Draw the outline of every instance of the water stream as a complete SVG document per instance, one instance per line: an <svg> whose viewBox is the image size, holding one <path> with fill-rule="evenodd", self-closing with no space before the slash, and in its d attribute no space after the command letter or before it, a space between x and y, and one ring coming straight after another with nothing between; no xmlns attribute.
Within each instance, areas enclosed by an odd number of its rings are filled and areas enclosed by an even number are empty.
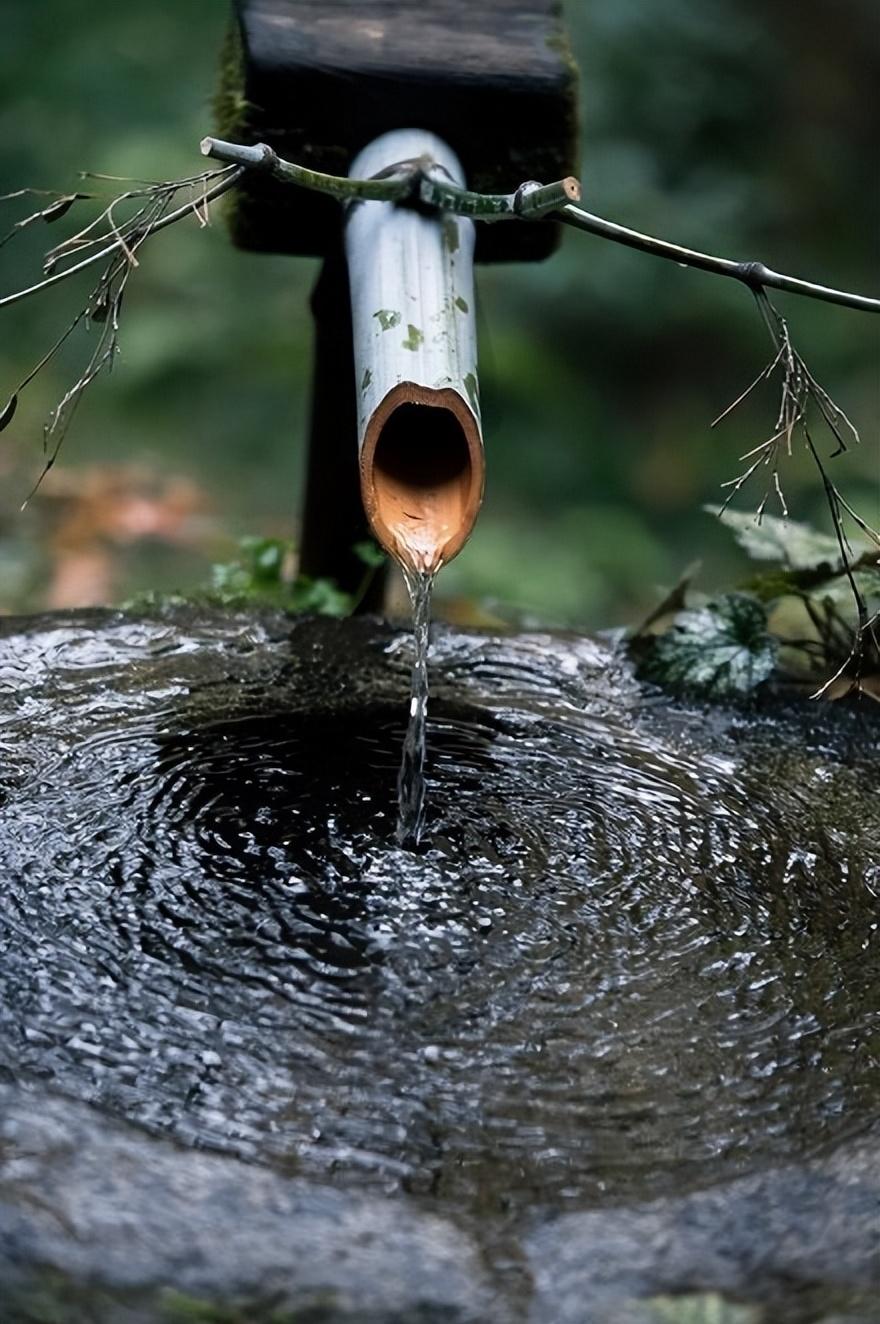
<svg viewBox="0 0 880 1324"><path fill-rule="evenodd" d="M420 843L424 822L426 788L425 773L427 705L429 692L428 679L428 656L430 640L431 599L435 572L415 571L402 566L404 578L412 606L414 655L412 668L409 716L398 779L398 813L397 840L400 845L417 847Z"/></svg>

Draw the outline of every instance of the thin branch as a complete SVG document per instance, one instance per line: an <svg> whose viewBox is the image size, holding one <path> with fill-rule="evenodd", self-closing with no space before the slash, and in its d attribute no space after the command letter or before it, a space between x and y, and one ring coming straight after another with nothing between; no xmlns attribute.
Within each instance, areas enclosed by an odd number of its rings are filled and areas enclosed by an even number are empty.
<svg viewBox="0 0 880 1324"><path fill-rule="evenodd" d="M819 473L823 486L840 557L840 572L847 581L856 611L856 625L847 639L837 637L843 626L829 615L824 622L807 603L808 612L825 650L826 661L844 656L843 662L813 697L822 697L845 673L852 676L852 688L858 688L867 655L880 656L876 617L869 617L867 603L854 573L860 561L855 557L843 521L847 514L864 534L880 548L880 535L849 505L829 475L813 439L809 423L810 409L814 407L838 444L830 458L848 450L844 427L857 444L860 436L848 416L817 381L792 342L788 323L761 288L753 293L776 352L773 359L740 396L715 421L720 421L741 403L760 381L768 379L778 371L782 374L779 407L772 436L741 457L742 462L756 457L739 476L721 485L731 489L719 513L723 513L734 496L761 466L769 469L770 476L754 517L759 524L771 493L777 497L784 519L789 515L779 476L781 454L792 455L792 436L799 433Z"/></svg>
<svg viewBox="0 0 880 1324"><path fill-rule="evenodd" d="M217 182L200 197L185 204L164 216L149 227L149 235L153 234L198 211L207 203L227 192L236 185L244 172L244 167L231 167L218 173ZM120 251L122 245L118 239L105 248L60 272L51 275L32 286L0 298L0 308L13 304L31 295L56 284L90 266L100 263ZM175 192L182 186L177 181L173 187Z"/></svg>
<svg viewBox="0 0 880 1324"><path fill-rule="evenodd" d="M539 219L557 211L569 203L580 199L581 188L578 180L571 176L545 186L535 181L527 181L511 194L480 194L459 186L450 180L441 176L436 166L428 165L422 167L419 189L420 200L427 205L489 223L507 219Z"/></svg>
<svg viewBox="0 0 880 1324"><path fill-rule="evenodd" d="M134 198L146 197L148 201L126 221L126 229L134 230L142 219L150 212L150 201L156 197L155 189L146 190L126 192L116 198L97 216L87 225L75 234L64 240L46 253L44 264L44 274L50 274L57 262L87 248L100 246L118 237L111 227L105 232L94 233L104 221L110 222L110 213L115 206L124 201Z"/></svg>
<svg viewBox="0 0 880 1324"><path fill-rule="evenodd" d="M633 230L595 215L573 205L566 205L552 217L573 227L637 250L687 266L736 279L755 290L766 287L797 294L859 310L880 313L880 299L835 289L773 271L761 262L739 262L702 253Z"/></svg>
<svg viewBox="0 0 880 1324"><path fill-rule="evenodd" d="M370 200L396 202L412 195L416 177L415 162L402 162L399 169L380 178L369 180L361 180L335 176L312 170L281 159L270 146L263 143L252 146L224 142L207 136L199 145L203 155L239 165L242 171L249 169L268 174L284 182L294 183L311 190L325 193L342 201Z"/></svg>
<svg viewBox="0 0 880 1324"><path fill-rule="evenodd" d="M440 175L438 165L428 159L401 162L389 176L365 181L316 172L282 159L268 144L244 145L206 137L199 146L204 155L252 169L349 201L360 199L401 202L415 195L426 204L484 221L511 219L538 219L548 217L620 244L691 267L737 279L754 291L766 288L778 289L865 311L880 312L880 299L838 290L774 271L761 262L739 262L702 253L638 232L588 212L573 204L580 199L580 184L572 176L548 186L526 181L515 193L504 195L481 194L462 188Z"/></svg>
<svg viewBox="0 0 880 1324"><path fill-rule="evenodd" d="M373 200L400 203L416 198L426 205L486 222L508 219L538 219L581 197L580 183L572 176L546 186L529 180L511 194L481 194L459 186L448 175L445 170L429 157L404 160L380 175L368 180L334 176L310 170L281 158L265 143L249 146L206 137L199 145L203 155L267 173L280 180L331 195L343 201Z"/></svg>
<svg viewBox="0 0 880 1324"><path fill-rule="evenodd" d="M205 172L180 180L146 184L143 188L130 189L110 201L96 219L47 253L47 268L86 249L97 250L33 287L1 300L0 305L12 302L95 264L104 266L96 285L68 327L21 383L0 412L0 431L10 424L16 412L19 394L56 353L80 322L99 327L97 341L84 371L54 407L43 430L44 466L22 506L26 506L56 461L69 426L85 390L103 370L111 371L118 351L121 308L128 279L138 264L138 250L153 234L192 213L203 227L207 223L209 202L236 184L242 168L233 167ZM81 195L64 195L49 207L27 219L56 219ZM198 195L169 211L180 191L199 189ZM132 215L117 220L116 209L126 202L138 203Z"/></svg>
<svg viewBox="0 0 880 1324"><path fill-rule="evenodd" d="M880 657L880 641L876 630L878 615L869 618L867 604L855 577L851 549L843 527L840 495L835 485L830 479L819 456L808 428L804 425L803 432L806 443L817 467L824 487L841 556L842 565L856 609L857 623L852 635L850 649L841 666L811 697L821 698L837 680L847 673L852 675L852 688L860 689L866 649L869 645L876 655Z"/></svg>
<svg viewBox="0 0 880 1324"><path fill-rule="evenodd" d="M51 197L59 199L64 195L62 191L29 187L25 187L0 195L0 203L18 199L27 196L40 196Z"/></svg>

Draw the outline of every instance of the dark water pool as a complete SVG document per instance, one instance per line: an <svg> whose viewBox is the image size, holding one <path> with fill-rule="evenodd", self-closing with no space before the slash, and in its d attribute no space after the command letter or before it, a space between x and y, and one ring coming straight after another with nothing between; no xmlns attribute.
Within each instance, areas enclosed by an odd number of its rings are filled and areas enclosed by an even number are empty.
<svg viewBox="0 0 880 1324"><path fill-rule="evenodd" d="M166 1285L186 1271L200 1289L309 1275L325 1293L356 1272L350 1313L315 1313L314 1320L638 1321L612 1304L624 1296L707 1285L772 1303L763 1323L880 1318L859 1294L880 1282L880 1181L875 1127L880 1111L880 961L878 947L880 722L872 710L777 702L752 710L681 704L639 685L608 643L538 634L499 638L441 628L434 637L425 838L417 851L397 846L396 782L407 711L412 638L385 625L186 612L146 621L102 612L0 624L0 1290L23 1261L86 1281ZM146 1323L178 1316L114 1299L70 1320ZM372 1248L353 1262L345 1218L351 1216ZM456 1307L421 1315L424 1295L442 1303L456 1282ZM42 1319L28 1304L9 1319ZM240 1317L272 1320L249 1304Z"/></svg>
<svg viewBox="0 0 880 1324"><path fill-rule="evenodd" d="M877 1116L880 1087L878 1020L878 726L864 714L799 708L760 714L677 705L639 688L604 644L534 635L500 639L440 630L434 650L426 839L418 854L395 845L395 781L403 735L410 640L370 623L140 622L105 616L73 619L0 642L2 725L0 1059L7 1072L180 1139L341 1185L421 1194L461 1216L588 1208L677 1191L826 1147Z"/></svg>

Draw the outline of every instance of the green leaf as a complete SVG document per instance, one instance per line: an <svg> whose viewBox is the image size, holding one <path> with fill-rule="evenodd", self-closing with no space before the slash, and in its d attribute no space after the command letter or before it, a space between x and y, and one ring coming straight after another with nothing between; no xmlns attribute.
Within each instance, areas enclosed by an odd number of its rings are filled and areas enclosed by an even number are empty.
<svg viewBox="0 0 880 1324"><path fill-rule="evenodd" d="M352 550L361 562L369 568L376 568L385 563L386 553L374 542L368 539L354 544Z"/></svg>
<svg viewBox="0 0 880 1324"><path fill-rule="evenodd" d="M749 577L740 587L763 602L769 603L786 596L821 598L830 595L836 602L852 594L849 577L841 567L831 570L825 564L811 569L788 569L778 565ZM880 570L877 551L873 548L850 563L850 571L863 596L870 600L880 592Z"/></svg>
<svg viewBox="0 0 880 1324"><path fill-rule="evenodd" d="M342 617L349 614L353 604L351 595L340 590L333 581L326 579L312 580L306 577L301 577L293 584L289 600L285 604L288 610L303 612L313 612L323 615Z"/></svg>
<svg viewBox="0 0 880 1324"><path fill-rule="evenodd" d="M835 569L841 566L840 550L836 538L818 531L803 523L764 514L759 524L750 513L728 510L720 511L719 507L705 506L707 511L718 516L723 524L732 530L737 542L753 559L775 561L792 569L816 569L825 565Z"/></svg>
<svg viewBox="0 0 880 1324"><path fill-rule="evenodd" d="M232 562L215 564L212 568L212 588L216 591L241 597L254 596L265 596L285 591L286 585L284 574L285 564L293 550L293 544L286 539L251 537L240 539L239 546L242 554L240 559Z"/></svg>
<svg viewBox="0 0 880 1324"><path fill-rule="evenodd" d="M848 578L842 575L822 584L811 596L816 599L830 601L838 609L848 609L854 611L854 603L851 585ZM869 615L873 615L880 607L880 570L874 567L853 570L853 579L867 606Z"/></svg>
<svg viewBox="0 0 880 1324"><path fill-rule="evenodd" d="M768 678L776 662L778 643L768 632L766 613L761 603L744 594L732 593L723 596L701 607L680 612L669 632L647 642L638 668L643 676L660 684L719 697L745 695Z"/></svg>
<svg viewBox="0 0 880 1324"><path fill-rule="evenodd" d="M219 592L245 592L247 577L243 567L238 563L215 563L211 568L211 588Z"/></svg>
<svg viewBox="0 0 880 1324"><path fill-rule="evenodd" d="M276 582L280 581L284 554L282 548L275 542L262 546L253 558L254 572L262 580Z"/></svg>
<svg viewBox="0 0 880 1324"><path fill-rule="evenodd" d="M349 615L354 607L354 595L343 591L331 579L300 576L292 580L286 572L294 549L293 543L285 539L249 536L240 540L241 559L212 566L210 589L197 592L193 600L204 598L229 607L268 606L290 612L306 612L339 617ZM363 561L379 552L373 543L367 542L360 545L364 550L360 554Z"/></svg>

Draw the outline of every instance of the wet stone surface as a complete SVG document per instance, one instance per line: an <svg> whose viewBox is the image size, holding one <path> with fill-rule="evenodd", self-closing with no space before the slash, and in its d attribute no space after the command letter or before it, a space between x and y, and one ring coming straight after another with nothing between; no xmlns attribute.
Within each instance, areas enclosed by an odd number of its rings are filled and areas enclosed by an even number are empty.
<svg viewBox="0 0 880 1324"><path fill-rule="evenodd" d="M417 852L396 845L396 779L406 719L412 639L379 624L182 612L150 620L102 612L0 622L0 1276L14 1320L117 1321L166 1319L607 1321L669 1319L649 1298L718 1291L765 1323L879 1319L880 1247L880 961L877 957L880 721L872 710L801 704L707 710L639 686L605 643L573 638L434 631L425 836Z"/></svg>

